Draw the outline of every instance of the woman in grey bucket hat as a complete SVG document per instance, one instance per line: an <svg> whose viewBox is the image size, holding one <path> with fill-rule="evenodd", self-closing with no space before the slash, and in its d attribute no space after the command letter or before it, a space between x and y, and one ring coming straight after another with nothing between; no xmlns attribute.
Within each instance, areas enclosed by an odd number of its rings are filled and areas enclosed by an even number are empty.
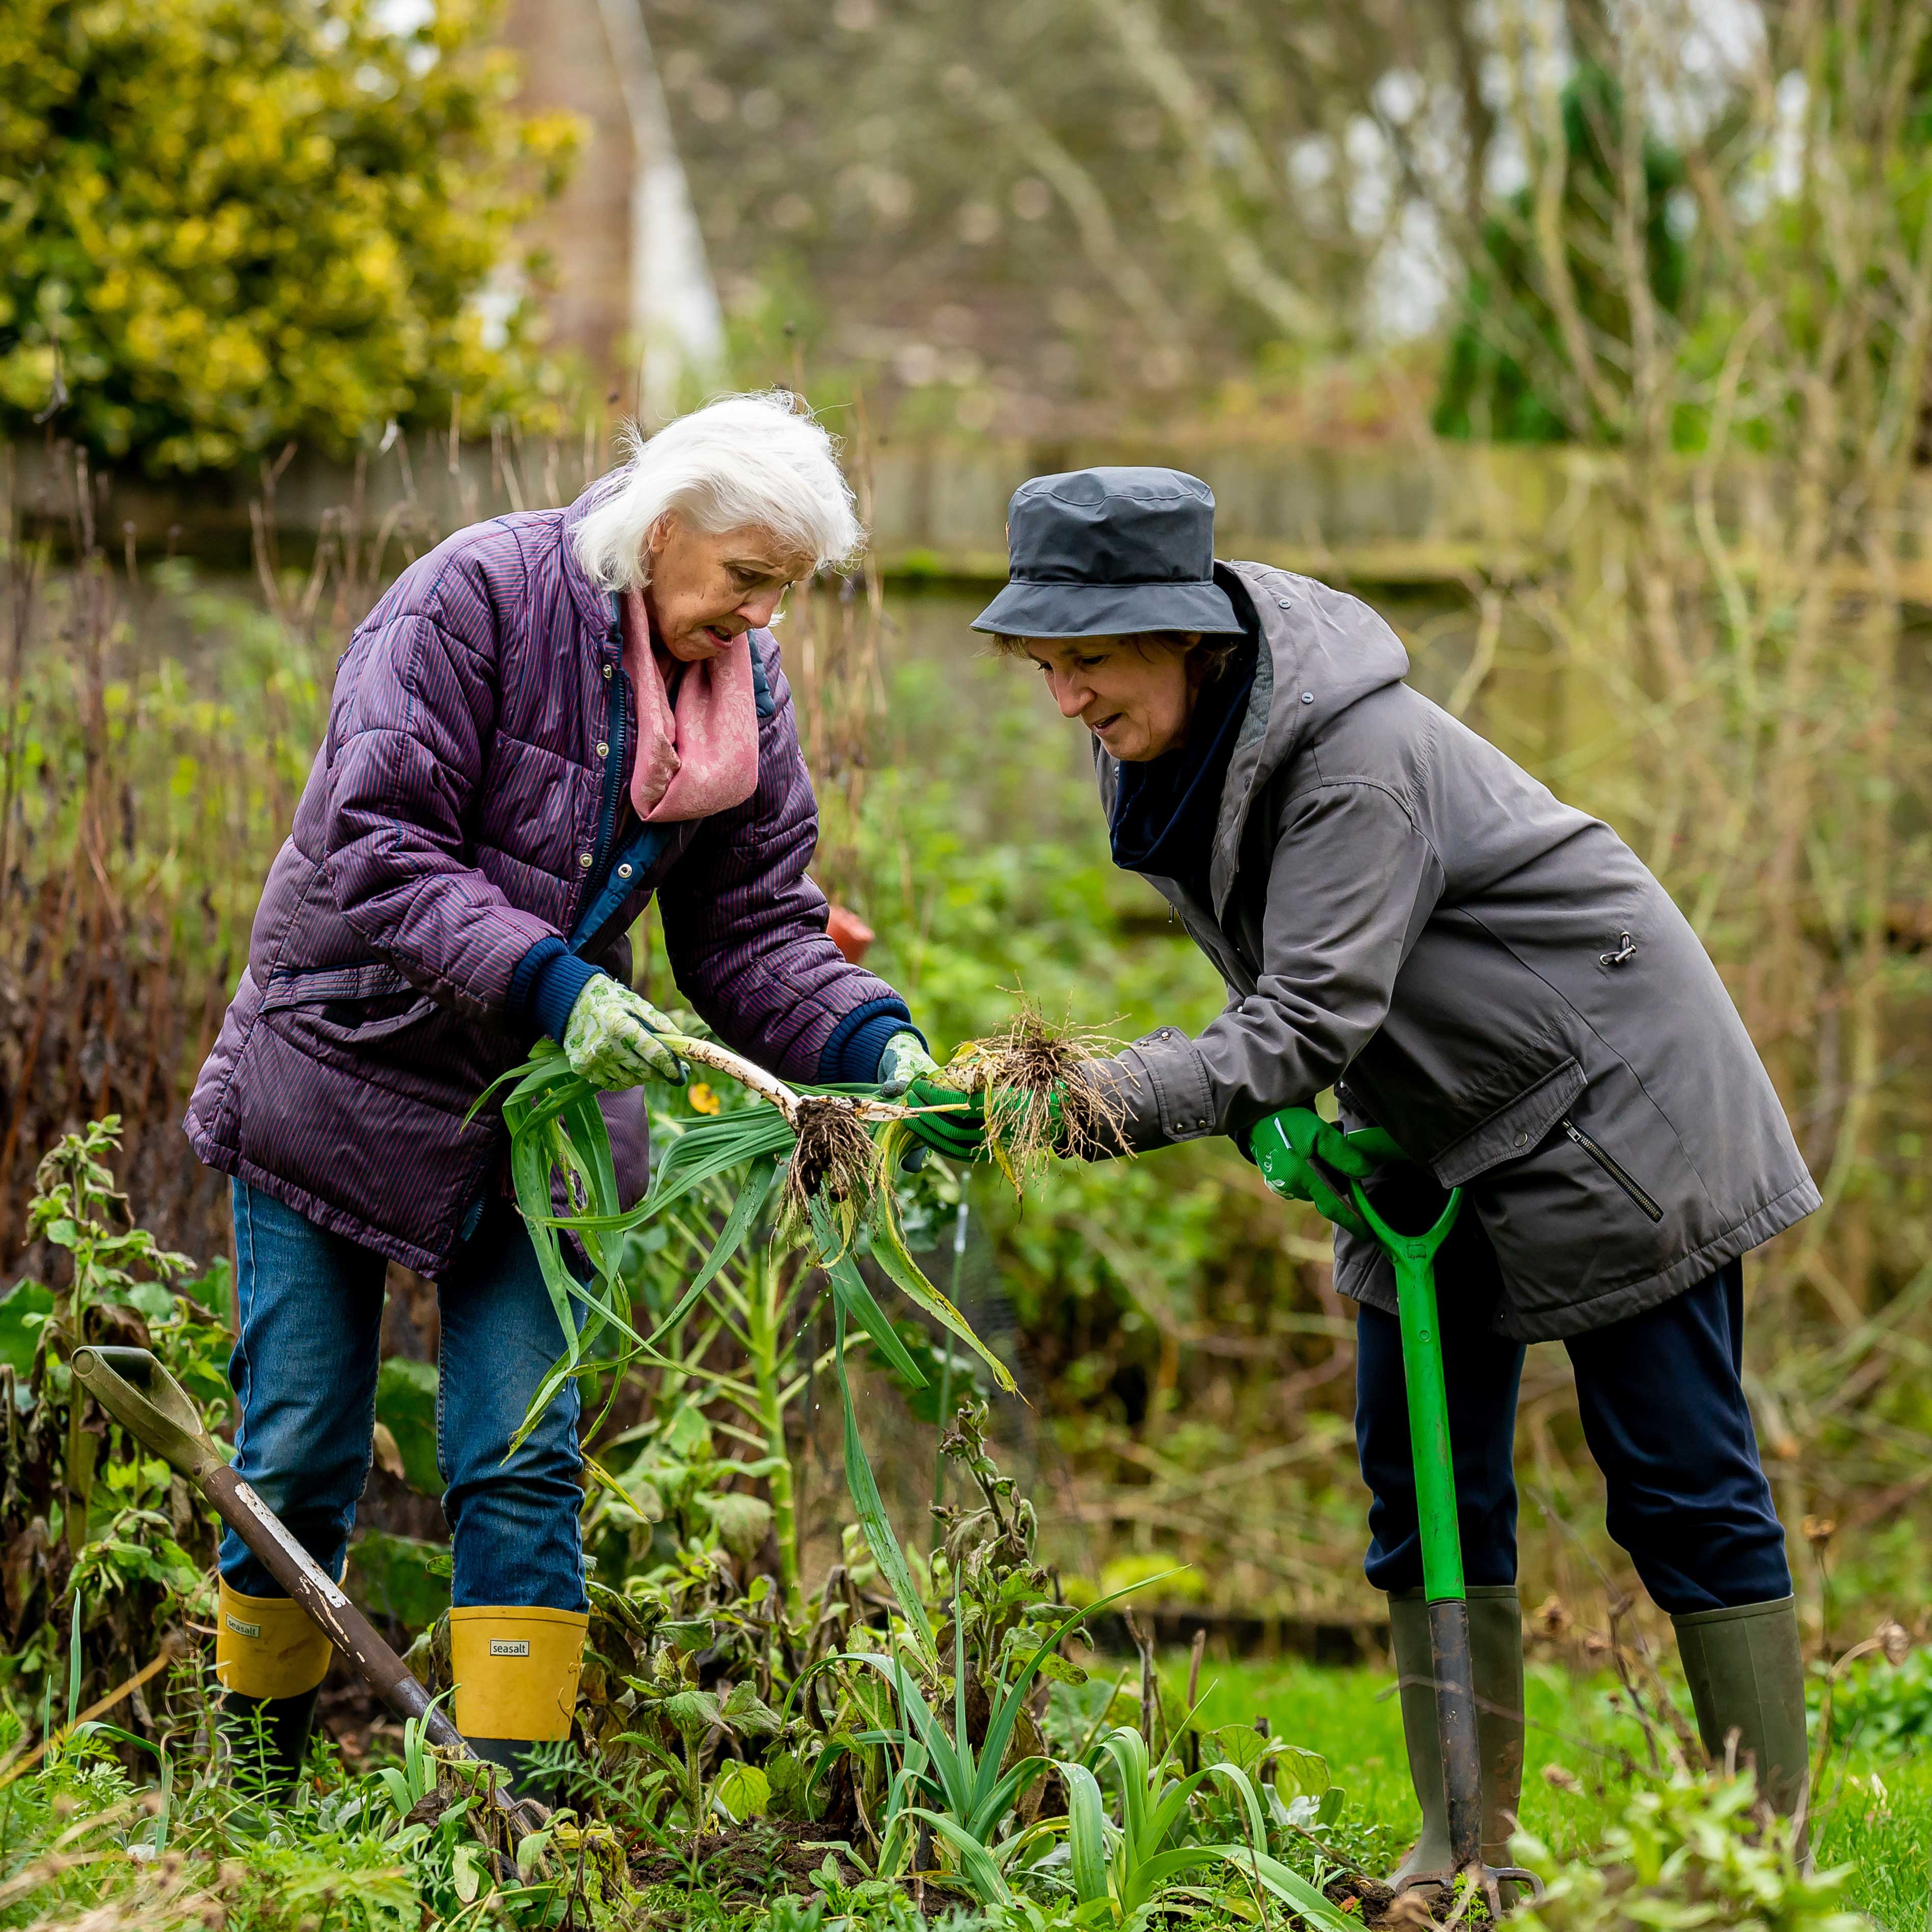
<svg viewBox="0 0 1932 1932"><path fill-rule="evenodd" d="M1130 1150L1228 1133L1281 1191L1310 1198L1324 1164L1352 1173L1364 1166L1337 1130L1374 1123L1408 1154L1366 1183L1394 1224L1425 1226L1456 1186L1468 1204L1437 1267L1484 1756L1486 1856L1507 1845L1522 1772L1522 1666L1511 1454L1517 1384L1527 1342L1562 1340L1572 1354L1586 1436L1607 1481L1610 1528L1676 1625L1705 1744L1719 1754L1734 1728L1778 1810L1802 1810L1807 1783L1798 1630L1784 1548L1740 1383L1742 1256L1814 1209L1820 1199L1771 1084L1720 980L1671 898L1609 826L1574 808L1408 684L1404 646L1366 604L1305 576L1213 556L1213 494L1195 477L1131 467L1032 478L1010 506L1010 580L974 624L1037 666L1062 714L1088 726L1116 862L1147 877L1225 980L1228 1005L1197 1037L1163 1026L1091 1070L1116 1099ZM1387 1593L1423 1833L1403 1875L1448 1863L1443 1788L1394 1284L1379 1247L1336 1229L1335 1286L1358 1303L1357 1433L1370 1503L1368 1577ZM1312 1111L1330 1089L1342 1119L1329 1126Z"/></svg>

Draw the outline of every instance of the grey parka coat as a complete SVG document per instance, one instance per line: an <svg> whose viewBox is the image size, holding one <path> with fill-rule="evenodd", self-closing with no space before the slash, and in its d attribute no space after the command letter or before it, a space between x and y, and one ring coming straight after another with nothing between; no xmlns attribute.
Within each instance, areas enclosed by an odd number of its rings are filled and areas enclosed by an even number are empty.
<svg viewBox="0 0 1932 1932"><path fill-rule="evenodd" d="M1346 1124L1379 1124L1444 1188L1462 1186L1496 1252L1503 1288L1496 1325L1519 1340L1557 1339L1597 1328L1665 1301L1809 1213L1820 1201L1769 1080L1718 974L1670 896L1609 826L1565 805L1489 743L1408 686L1402 645L1366 604L1316 581L1253 563L1215 566L1238 610L1251 604L1263 639L1256 676L1222 792L1206 906L1169 878L1150 878L1226 981L1230 1004L1196 1039L1162 1028L1108 1064L1136 1149L1247 1130L1262 1116L1336 1087ZM1346 1295L1393 1311L1394 1281L1378 1248L1337 1230L1336 1286ZM1095 745L1101 796L1111 815L1118 766Z"/></svg>

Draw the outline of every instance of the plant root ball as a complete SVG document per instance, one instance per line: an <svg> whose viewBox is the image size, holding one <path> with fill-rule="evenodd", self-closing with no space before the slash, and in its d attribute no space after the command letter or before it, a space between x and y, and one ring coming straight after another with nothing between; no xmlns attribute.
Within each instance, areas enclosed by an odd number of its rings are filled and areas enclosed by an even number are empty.
<svg viewBox="0 0 1932 1932"><path fill-rule="evenodd" d="M838 1096L806 1096L800 1100L794 1122L798 1142L790 1159L786 1186L787 1205L802 1220L808 1217L808 1204L823 1195L838 1206L866 1199L876 1178L878 1155L874 1144L850 1099Z"/></svg>
<svg viewBox="0 0 1932 1932"><path fill-rule="evenodd" d="M1115 1043L1103 1034L1079 1028L1052 1027L1033 1001L1023 1000L1012 1023L1001 1033L964 1046L942 1076L947 1084L982 1097L988 1142L997 1161L1016 1187L1023 1187L1054 1153L1078 1160L1126 1154L1124 1106L1094 1076L1093 1062L1114 1050Z"/></svg>

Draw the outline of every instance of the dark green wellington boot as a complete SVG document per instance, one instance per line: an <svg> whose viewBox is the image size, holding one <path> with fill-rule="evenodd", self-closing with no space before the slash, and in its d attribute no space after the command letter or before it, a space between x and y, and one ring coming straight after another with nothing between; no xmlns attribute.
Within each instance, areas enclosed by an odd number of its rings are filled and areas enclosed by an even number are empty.
<svg viewBox="0 0 1932 1932"><path fill-rule="evenodd" d="M1523 1767L1523 1666L1521 1611L1516 1586L1471 1586L1467 1591L1481 1775L1483 1856L1492 1865L1507 1865L1509 1841L1516 1828ZM1407 1755L1423 1823L1422 1835L1390 1882L1397 1885L1413 1874L1448 1870L1451 1859L1441 1742L1437 1720L1433 1662L1424 1594L1419 1590L1390 1595L1388 1602ZM1504 1903L1517 1888L1505 1886Z"/></svg>
<svg viewBox="0 0 1932 1932"><path fill-rule="evenodd" d="M282 1697L252 1698L233 1691L224 1694L220 1702L220 1724L226 1736L232 1771L250 1782L258 1778L268 1796L284 1796L299 1775L309 1744L320 1686L302 1693Z"/></svg>
<svg viewBox="0 0 1932 1932"><path fill-rule="evenodd" d="M1796 1597L1678 1616L1672 1618L1702 1744L1714 1763L1724 1762L1730 1732L1738 1732L1737 1762L1755 1766L1760 1793L1774 1811L1782 1816L1802 1815L1808 1796L1809 1769L1802 1660ZM1802 1833L1798 1854L1805 1853Z"/></svg>

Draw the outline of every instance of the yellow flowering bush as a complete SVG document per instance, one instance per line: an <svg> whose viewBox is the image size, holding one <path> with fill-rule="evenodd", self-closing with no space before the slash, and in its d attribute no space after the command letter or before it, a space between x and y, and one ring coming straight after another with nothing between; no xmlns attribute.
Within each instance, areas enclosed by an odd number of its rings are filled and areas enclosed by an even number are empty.
<svg viewBox="0 0 1932 1932"><path fill-rule="evenodd" d="M508 56L487 45L488 0L436 0L412 30L386 28L377 0L8 0L0 14L0 421L12 433L46 418L101 455L162 472L224 467L298 437L339 452L389 421L447 422L454 400L467 418L542 416L562 385L532 341L532 306L518 287L542 261L512 262L514 228L562 184L580 131L571 116L521 116L508 105L517 80Z"/></svg>

